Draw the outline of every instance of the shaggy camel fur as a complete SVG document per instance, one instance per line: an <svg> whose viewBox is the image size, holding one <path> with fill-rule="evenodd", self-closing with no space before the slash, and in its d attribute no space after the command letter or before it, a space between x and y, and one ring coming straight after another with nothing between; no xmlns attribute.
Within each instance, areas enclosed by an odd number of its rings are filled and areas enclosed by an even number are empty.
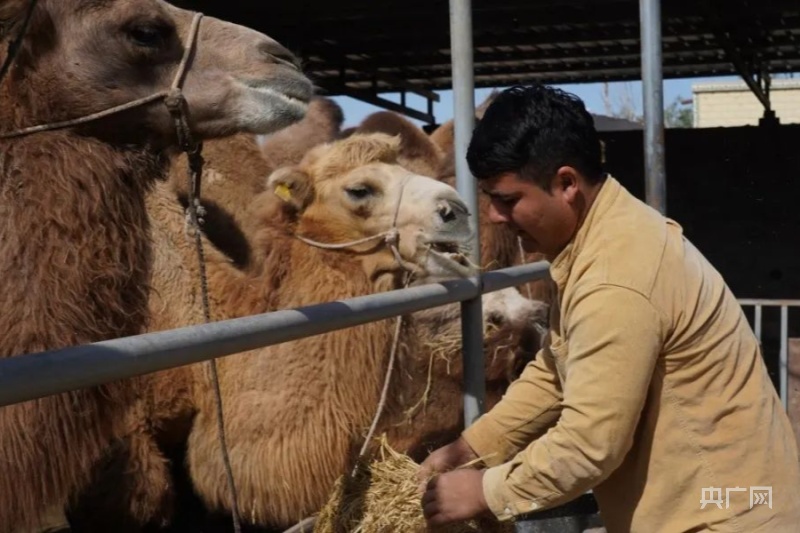
<svg viewBox="0 0 800 533"><path fill-rule="evenodd" d="M219 361L231 458L244 517L249 521L266 526L285 527L321 508L336 478L351 465L376 408L394 329L394 321L387 320L226 358ZM263 267L269 278L267 295L270 309L290 308L398 288L405 272L379 241L337 251L314 248L292 236L297 233L321 242L343 242L373 234L389 228L401 181L413 175L396 164L398 144L385 135L357 136L313 149L297 167L284 167L272 175L268 192L254 199L250 213L258 218L263 235L253 241L268 251ZM406 413L424 394L429 361L414 356L422 351L414 320L407 317L401 336L399 359L381 429L389 432L400 447L418 446L429 437L412 424L426 418L424 409L413 413L410 424ZM229 501L216 441L212 398L198 386L194 391L197 413L188 444L188 467L195 489L210 509L226 510ZM430 221L439 221L442 195L458 205L453 188L418 176L405 189L399 217L400 252L404 260L429 270L409 228L428 232ZM520 322L527 322L539 309L533 306L519 310ZM236 292L219 283L211 290L226 295ZM467 228L462 213L453 221ZM218 307L228 305L219 297Z"/></svg>
<svg viewBox="0 0 800 533"><path fill-rule="evenodd" d="M3 140L0 155L0 303L0 356L6 357L135 334L145 328L151 255L145 200L146 191L163 175L175 135L164 105L153 104L75 128ZM193 15L157 0L39 0L15 64L0 87L0 123L3 132L83 116L133 100L170 86ZM45 509L61 506L87 486L91 473L111 446L126 436L135 478L125 512L139 522L159 522L169 506L169 477L146 427L133 426L143 408L139 378L0 408L0 458L4 465L0 483L0 532L35 527ZM277 43L254 31L206 17L202 22L195 52L184 85L194 134L201 139L243 131L265 133L301 118L312 86L291 64L293 57ZM16 2L2 4L3 48L18 33L28 3ZM275 90L268 93L255 87L254 81Z"/></svg>
<svg viewBox="0 0 800 533"><path fill-rule="evenodd" d="M204 147L203 156L205 161L201 192L201 202L206 212L202 226L206 255L212 313L215 320L252 315L270 310L269 297L272 277L280 275L264 268L265 262L271 266L276 262L267 260L271 225L262 228L260 218L251 212L250 206L266 189L266 178L277 168L276 162L298 164L306 152L315 146L334 140L341 124L341 110L335 102L321 97L314 97L303 119L270 135L260 148L253 136L244 134L208 141ZM158 184L147 198L147 210L152 223L154 250L149 331L160 331L202 322L199 287L199 269L193 240L186 238L184 208L187 204L186 161L181 157L171 170L167 182ZM262 150L274 154L273 161L265 160ZM271 192L266 199L274 198Z"/></svg>

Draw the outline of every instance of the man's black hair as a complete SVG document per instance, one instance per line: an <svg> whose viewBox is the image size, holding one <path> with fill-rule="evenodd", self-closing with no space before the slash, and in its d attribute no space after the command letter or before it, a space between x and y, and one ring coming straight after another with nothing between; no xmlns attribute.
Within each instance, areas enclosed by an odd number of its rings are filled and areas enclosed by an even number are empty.
<svg viewBox="0 0 800 533"><path fill-rule="evenodd" d="M591 115L578 97L555 88L536 84L528 87L516 86L502 91L490 105L474 130L467 154L467 161L472 174L478 179L485 179L509 172L519 173L523 179L532 180L544 189L549 191L552 178L561 166L567 165L577 169L589 183L598 183L604 179L600 141Z"/></svg>

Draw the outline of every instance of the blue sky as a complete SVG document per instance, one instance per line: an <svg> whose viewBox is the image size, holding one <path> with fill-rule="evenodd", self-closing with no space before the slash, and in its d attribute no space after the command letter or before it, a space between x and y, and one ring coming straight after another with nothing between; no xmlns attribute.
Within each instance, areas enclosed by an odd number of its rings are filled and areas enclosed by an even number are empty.
<svg viewBox="0 0 800 533"><path fill-rule="evenodd" d="M664 80L664 97L665 107L677 98L688 99L692 97L692 85L711 82L721 82L740 81L739 77L724 76L720 77L675 79ZM588 84L555 85L582 98L591 112L597 114L605 114L602 83L592 83ZM341 105L345 116L345 127L356 125L365 117L381 108L347 97L333 97ZM618 82L609 84L609 92L612 103L618 103L623 95L629 95L639 114L641 114L642 100L642 84L638 81L631 82ZM453 106L452 91L437 91L440 95L440 101L434 104L434 114L439 124L452 118L452 110ZM424 99L415 95L408 95L407 102L410 107L425 111L426 105ZM476 105L483 101L492 89L477 89L475 93ZM399 95L386 93L385 98L399 102ZM414 123L422 124L419 120Z"/></svg>

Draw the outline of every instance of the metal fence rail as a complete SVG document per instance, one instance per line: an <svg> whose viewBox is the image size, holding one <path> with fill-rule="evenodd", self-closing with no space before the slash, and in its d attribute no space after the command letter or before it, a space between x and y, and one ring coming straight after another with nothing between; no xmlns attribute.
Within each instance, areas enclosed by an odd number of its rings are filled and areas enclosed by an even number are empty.
<svg viewBox="0 0 800 533"><path fill-rule="evenodd" d="M549 264L544 261L481 274L480 282L473 279L462 279L392 291L349 299L177 329L122 338L45 352L14 357L0 361L0 407L11 404L194 363L392 317L425 309L477 298L482 294L541 279L548 275Z"/></svg>
<svg viewBox="0 0 800 533"><path fill-rule="evenodd" d="M779 375L780 383L779 392L784 409L788 410L788 377L789 373L788 362L788 347L789 333L788 329L789 307L800 307L800 300L782 299L738 299L739 303L744 307L754 307L754 318L752 326L755 334L759 342L762 342L763 316L763 307L778 307L780 310L780 344L778 362L779 360Z"/></svg>

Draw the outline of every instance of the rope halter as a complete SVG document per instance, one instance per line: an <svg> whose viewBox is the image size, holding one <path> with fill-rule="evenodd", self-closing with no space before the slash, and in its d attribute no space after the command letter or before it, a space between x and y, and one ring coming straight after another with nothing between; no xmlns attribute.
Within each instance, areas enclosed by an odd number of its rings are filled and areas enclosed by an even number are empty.
<svg viewBox="0 0 800 533"><path fill-rule="evenodd" d="M188 69L189 62L195 49L202 13L197 12L194 15L191 27L185 45L184 54L176 72L173 82L169 88L136 100L79 118L24 128L13 132L0 134L0 139L16 138L40 132L57 130L84 124L104 118L108 116L148 104L159 99L164 99L166 105L173 117L179 112L182 117L181 122L185 123L185 98L182 92L184 77ZM181 144L189 141L188 126L177 126L178 130L178 137Z"/></svg>
<svg viewBox="0 0 800 533"><path fill-rule="evenodd" d="M383 239L384 244L389 247L398 265L402 268L413 274L418 272L419 268L415 265L403 259L399 251L399 246L400 234L397 224L404 191L409 179L407 176L402 183L394 211L392 224L390 228L374 235L351 241L340 243L324 243L296 234L293 236L308 245L322 249L333 250L341 250L376 240Z"/></svg>
<svg viewBox="0 0 800 533"><path fill-rule="evenodd" d="M369 242L382 239L391 251L397 264L411 274L416 274L420 271L419 267L403 259L400 254L399 249L400 232L397 223L403 194L409 178L403 181L395 209L392 224L390 228L382 232L356 240L340 243L323 243L294 233L295 238L307 244L321 249L336 250L341 250ZM445 263L461 277L469 277L482 270L480 266L476 265L463 254L462 258L467 262L468 266L464 266L443 253L436 250L429 244L427 252Z"/></svg>

